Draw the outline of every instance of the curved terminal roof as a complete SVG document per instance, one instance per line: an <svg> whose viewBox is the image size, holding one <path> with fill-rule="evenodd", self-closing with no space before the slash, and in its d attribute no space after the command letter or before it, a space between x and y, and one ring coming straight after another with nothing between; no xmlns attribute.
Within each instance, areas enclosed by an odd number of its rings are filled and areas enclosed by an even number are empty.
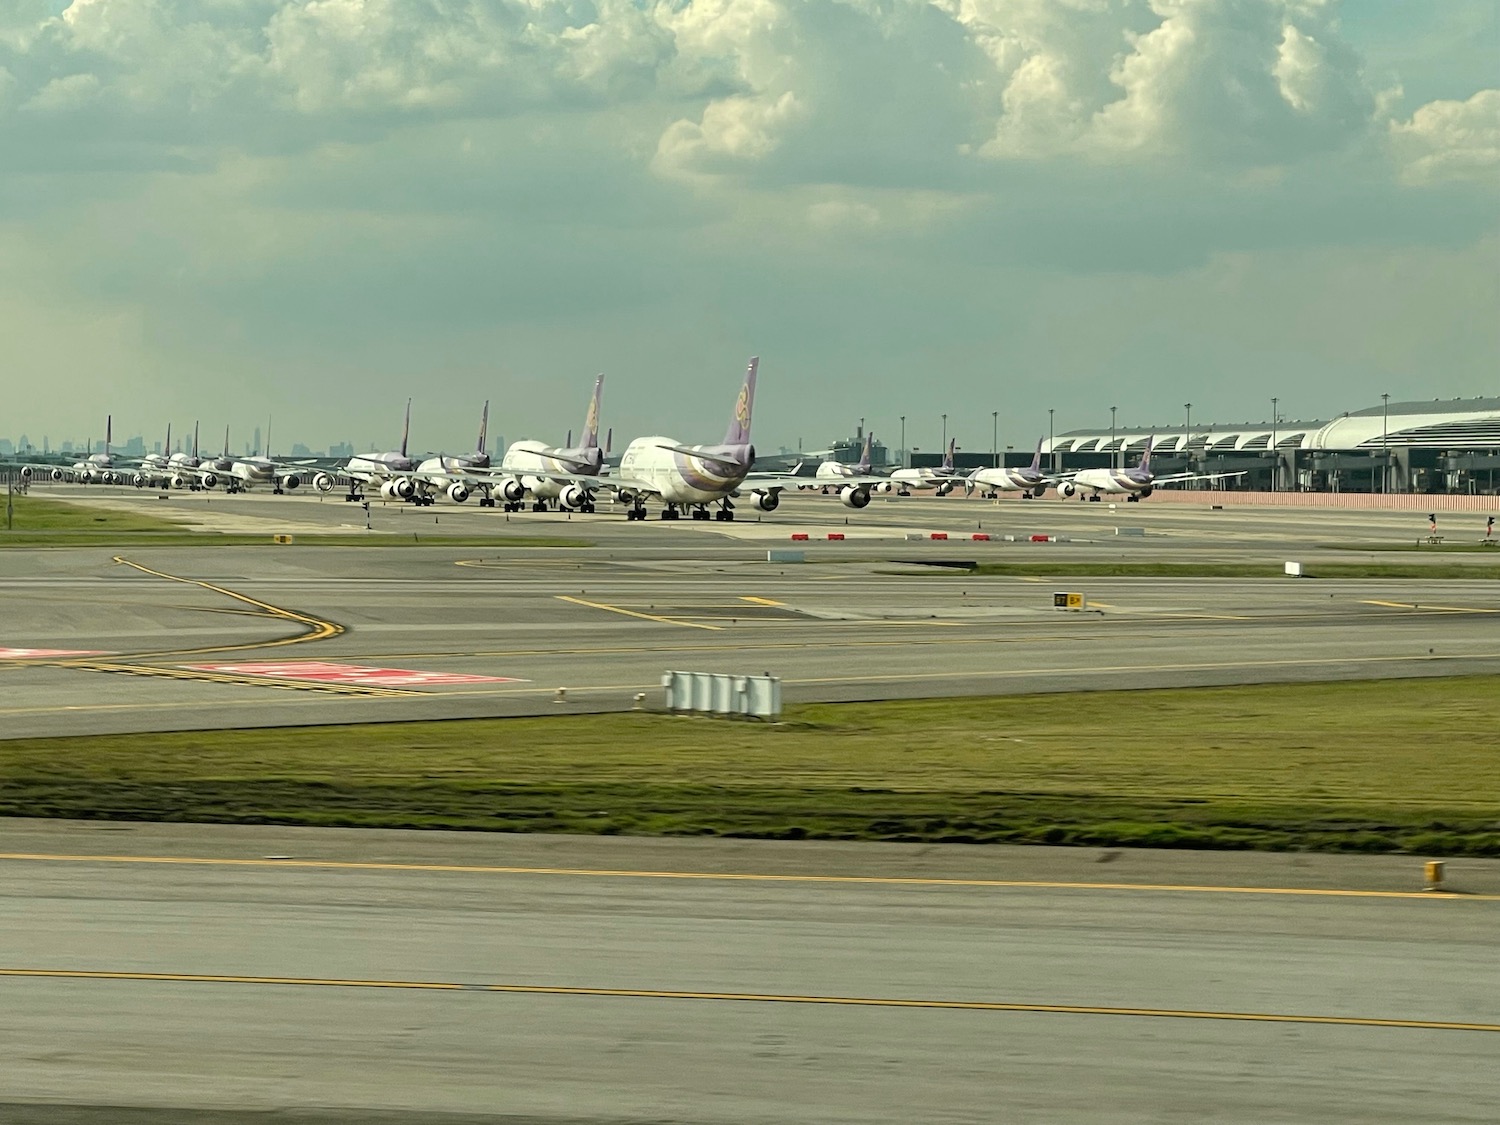
<svg viewBox="0 0 1500 1125"><path fill-rule="evenodd" d="M1175 427L1118 427L1114 430L1083 429L1060 434L1051 443L1043 441L1043 453L1140 453L1154 435L1156 451L1173 454L1187 447L1215 454L1264 451L1272 447L1327 451L1356 451L1382 448L1500 449L1500 398L1471 399L1392 403L1345 414L1331 421L1278 420L1227 425L1215 423L1193 427L1191 433Z"/></svg>

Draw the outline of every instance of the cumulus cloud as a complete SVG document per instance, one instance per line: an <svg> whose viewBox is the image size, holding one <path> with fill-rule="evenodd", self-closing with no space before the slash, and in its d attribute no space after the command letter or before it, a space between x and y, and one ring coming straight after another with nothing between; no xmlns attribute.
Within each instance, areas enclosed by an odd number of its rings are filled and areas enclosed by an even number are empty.
<svg viewBox="0 0 1500 1125"><path fill-rule="evenodd" d="M1390 123L1391 142L1404 182L1414 185L1428 185L1452 181L1479 180L1493 182L1500 178L1500 90L1483 90L1465 101L1442 100L1430 103L1418 109L1409 121Z"/></svg>

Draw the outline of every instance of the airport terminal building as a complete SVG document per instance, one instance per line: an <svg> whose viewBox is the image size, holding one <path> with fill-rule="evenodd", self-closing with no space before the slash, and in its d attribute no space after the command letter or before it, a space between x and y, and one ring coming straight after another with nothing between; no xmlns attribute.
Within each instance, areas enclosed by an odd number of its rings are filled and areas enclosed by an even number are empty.
<svg viewBox="0 0 1500 1125"><path fill-rule="evenodd" d="M1325 421L1278 420L1251 424L1136 427L1066 432L1043 442L1044 465L1056 471L1134 464L1154 437L1153 466L1159 471L1242 472L1246 475L1224 481L1221 487L1262 491L1367 492L1490 495L1500 494L1500 398L1382 403ZM1007 452L1007 464L1030 463L1030 450ZM989 454L969 454L964 459L976 465L992 463Z"/></svg>

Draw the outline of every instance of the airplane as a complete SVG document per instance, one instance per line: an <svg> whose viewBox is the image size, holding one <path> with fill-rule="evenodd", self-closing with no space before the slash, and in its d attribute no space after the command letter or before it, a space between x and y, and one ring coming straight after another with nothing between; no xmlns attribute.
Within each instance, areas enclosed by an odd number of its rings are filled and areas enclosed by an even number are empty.
<svg viewBox="0 0 1500 1125"><path fill-rule="evenodd" d="M922 468L901 468L891 473L889 479L901 495L908 495L910 490L935 490L938 495L946 495L964 479L956 473L954 465L956 439L950 439L946 455L941 464L934 469Z"/></svg>
<svg viewBox="0 0 1500 1125"><path fill-rule="evenodd" d="M628 520L644 520L647 516L645 504L648 497L659 497L663 503L660 519L675 520L687 509L695 520L710 518L708 506L716 503L720 509L712 514L715 520L732 521L735 517L733 499L747 494L758 511L769 512L778 508L781 490L796 486L797 479L787 474L752 474L755 450L751 440L751 422L759 357L752 357L737 397L731 421L720 444L687 446L669 437L655 435L634 439L623 454L617 474L609 476L573 476L574 482L613 490L619 499L631 505L626 514Z"/></svg>
<svg viewBox="0 0 1500 1125"><path fill-rule="evenodd" d="M872 475L871 464L874 437L873 432L867 434L860 461L853 465L830 460L820 462L813 478L798 478L798 490L817 489L825 495L831 487L844 505L857 510L867 506L873 493L893 493L898 487L889 476ZM791 475L797 475L794 468Z"/></svg>
<svg viewBox="0 0 1500 1125"><path fill-rule="evenodd" d="M169 422L163 454L147 454L139 463L140 467L132 476L132 483L139 489L147 486L197 490L203 486L199 469L201 462L198 451L198 426L195 422L194 435L191 452L171 452L171 426Z"/></svg>
<svg viewBox="0 0 1500 1125"><path fill-rule="evenodd" d="M463 478L470 473L489 469L492 460L487 450L487 423L489 403L487 399L482 409L481 420L475 452L461 455L439 455L424 459L417 465L416 476L419 486L419 493L430 505L432 489L444 492L450 501L463 504L476 489L471 482ZM487 495L480 495L480 506L494 506L494 499Z"/></svg>
<svg viewBox="0 0 1500 1125"><path fill-rule="evenodd" d="M349 491L344 499L349 502L359 502L365 486L377 486L381 499L411 501L421 504L430 503L432 498L421 487L417 475L420 463L408 454L411 402L408 398L400 450L354 455L340 468L315 474L312 483L320 492L330 492L337 483L346 483Z"/></svg>
<svg viewBox="0 0 1500 1125"><path fill-rule="evenodd" d="M489 506L493 506L497 498L502 501L506 512L520 511L527 493L534 497L533 511L547 511L549 499L563 509L591 512L595 511L596 491L584 478L602 478L607 447L601 448L598 440L603 378L602 373L597 376L581 436L581 445L571 446L571 433L564 447L551 447L540 441L527 439L511 443L502 460L499 475L491 479Z"/></svg>
<svg viewBox="0 0 1500 1125"><path fill-rule="evenodd" d="M96 482L108 484L122 483L127 479L123 471L117 471L115 460L110 452L112 436L112 415L107 415L104 452L90 454L70 466L48 465L23 465L20 470L21 479L28 482L36 475L44 475L53 481L73 480L86 484Z"/></svg>
<svg viewBox="0 0 1500 1125"><path fill-rule="evenodd" d="M1153 435L1147 442L1139 466L1131 469L1094 468L1081 470L1058 482L1056 488L1061 497L1070 498L1084 490L1091 490L1091 495L1079 498L1099 502L1102 493L1125 494L1127 502L1137 502L1150 496L1156 487L1167 484L1198 480L1221 479L1246 475L1246 471L1203 474L1187 472L1159 476L1151 472L1150 463L1154 441Z"/></svg>
<svg viewBox="0 0 1500 1125"><path fill-rule="evenodd" d="M973 470L965 479L964 486L966 494L972 492L976 487L987 489L989 498L994 498L1002 491L1020 491L1023 499L1040 498L1057 479L1042 471L1040 466L1042 442L1039 438L1031 466L1024 468L984 467Z"/></svg>
<svg viewBox="0 0 1500 1125"><path fill-rule="evenodd" d="M282 462L268 455L254 454L242 457L231 455L229 449L229 430L227 426L222 457L202 462L195 466L200 486L213 490L222 478L228 493L239 493L256 484L270 484L276 496L297 488L302 484L303 476L301 472L310 462ZM268 420L266 438L266 449L270 448L271 428Z"/></svg>

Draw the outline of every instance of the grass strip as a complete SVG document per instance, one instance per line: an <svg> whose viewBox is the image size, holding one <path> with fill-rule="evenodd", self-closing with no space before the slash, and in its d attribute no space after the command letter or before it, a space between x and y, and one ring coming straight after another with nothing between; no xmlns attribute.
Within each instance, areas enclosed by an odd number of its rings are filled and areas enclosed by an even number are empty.
<svg viewBox="0 0 1500 1125"><path fill-rule="evenodd" d="M149 532L184 532L185 528L180 522L111 507L99 507L72 502L61 502L17 494L9 498L14 512L10 530L0 527L0 543L40 532L134 533Z"/></svg>
<svg viewBox="0 0 1500 1125"><path fill-rule="evenodd" d="M31 740L0 742L0 814L118 819L778 838L975 842L1500 855L1500 763L1489 732L1500 678L1280 685L802 706L775 726L645 713Z"/></svg>

